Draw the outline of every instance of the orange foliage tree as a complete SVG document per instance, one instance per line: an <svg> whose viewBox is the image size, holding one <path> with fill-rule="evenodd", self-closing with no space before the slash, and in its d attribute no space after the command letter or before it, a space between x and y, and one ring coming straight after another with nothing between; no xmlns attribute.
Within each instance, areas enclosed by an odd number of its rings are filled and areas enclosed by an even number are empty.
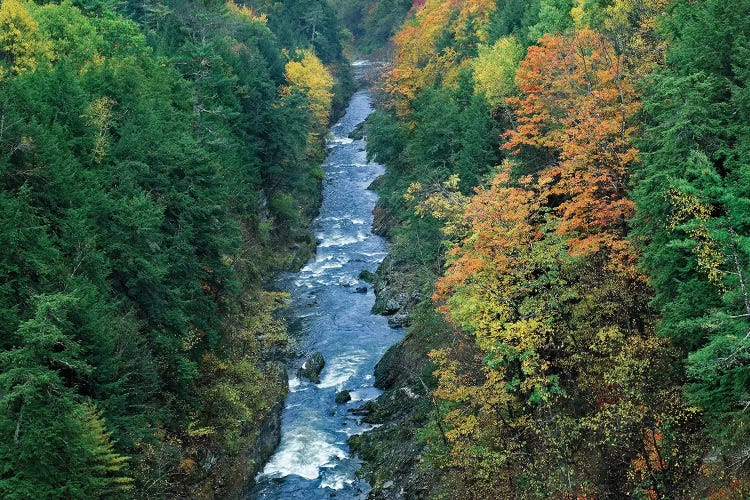
<svg viewBox="0 0 750 500"><path fill-rule="evenodd" d="M568 36L544 37L538 47L531 47L515 78L524 97L508 99L516 111L517 129L505 133L507 150L518 154L519 162L505 162L488 189L479 188L455 224L467 228L464 237L450 250L446 275L438 281L435 299L440 310L457 329L455 345L433 354L439 386L435 395L445 403L445 464L457 484L477 495L572 497L647 495L667 497L677 495L697 464L690 433L697 421L696 413L685 406L675 383L674 357L666 341L654 336L648 308L651 294L637 267L637 256L627 236L634 206L627 196L628 174L639 154L632 142L638 131L633 121L641 105L633 86L622 72L623 61L603 34L585 29Z"/></svg>
<svg viewBox="0 0 750 500"><path fill-rule="evenodd" d="M606 38L593 30L581 30L571 37L543 37L539 45L530 48L517 73L517 83L525 97L508 99L517 109L517 128L506 133L505 149L516 150L524 146L549 150L557 160L538 174L543 197L560 200L555 209L561 220L556 231L568 238L572 255L586 255L605 249L612 250L631 272L635 267L634 251L625 237L628 231L627 222L633 217L634 208L626 193L629 169L638 159L638 152L631 142L638 130L634 118L641 106L633 86L623 74L623 61Z"/></svg>
<svg viewBox="0 0 750 500"><path fill-rule="evenodd" d="M475 54L477 42L485 41L486 35L482 27L488 22L490 14L495 8L495 0L427 0L416 12L414 19L407 23L395 37L396 51L396 59L394 67L388 75L387 90L395 98L400 111L404 113L408 111L408 102L416 97L420 91L439 81L450 83L456 80L459 68L468 61L467 57ZM450 37L451 43L445 43L446 36Z"/></svg>

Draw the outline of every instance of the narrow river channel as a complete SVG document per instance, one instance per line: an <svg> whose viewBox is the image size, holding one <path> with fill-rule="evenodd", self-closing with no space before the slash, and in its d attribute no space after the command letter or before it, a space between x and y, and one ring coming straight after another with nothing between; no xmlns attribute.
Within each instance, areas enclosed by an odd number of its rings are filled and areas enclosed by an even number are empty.
<svg viewBox="0 0 750 500"><path fill-rule="evenodd" d="M324 166L325 174L322 208L312 227L319 242L317 256L298 273L284 275L277 281L277 287L292 294L288 312L290 333L297 341L301 352L321 352L326 361L319 385L296 378L296 364L289 365L290 389L283 414L281 444L258 478L249 499L354 499L366 497L370 486L356 477L360 462L350 454L346 439L369 428L347 410L358 407L380 393L372 386L374 366L388 348L400 339L402 333L388 327L386 319L369 313L375 299L371 286L357 279L362 270L374 271L387 253L385 241L371 232L376 195L366 189L373 180L383 173L383 166L366 162L365 140L353 140L347 137L373 110L369 91L360 91L354 95L344 118L331 129L332 137L329 142L329 155ZM351 390L352 401L342 406L334 402L337 391ZM366 285L367 293L360 293Z"/></svg>

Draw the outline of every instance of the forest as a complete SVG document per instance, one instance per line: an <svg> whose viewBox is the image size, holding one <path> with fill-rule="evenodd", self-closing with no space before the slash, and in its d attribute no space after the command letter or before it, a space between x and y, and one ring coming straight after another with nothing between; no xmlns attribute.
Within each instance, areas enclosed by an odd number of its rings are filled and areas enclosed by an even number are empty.
<svg viewBox="0 0 750 500"><path fill-rule="evenodd" d="M384 395L366 406L375 429L348 442L364 461L360 474L373 486L370 498L533 498L742 499L750 497L750 3L744 0L1 0L0 5L0 493L1 498L239 498L261 465L252 451L263 439L261 428L288 390L282 363L290 339L277 311L287 299L264 286L277 272L299 268L316 250L310 223L320 206L327 127L341 115L355 87L349 59L371 53L391 63L373 89L378 109L366 122L367 156L387 169L372 187L380 196L375 225L390 240L390 253L374 278L400 294L406 337L386 354L374 373Z"/></svg>
<svg viewBox="0 0 750 500"><path fill-rule="evenodd" d="M320 163L330 115L339 114L354 86L342 49L342 35L331 5L325 1L252 2L63 0L58 2L0 1L0 247L0 498L115 498L236 497L256 467L247 452L258 438L259 425L288 390L279 365L268 362L286 343L284 324L274 314L284 298L263 290L262 284L277 270L297 267L311 255L315 242L307 227L319 204Z"/></svg>
<svg viewBox="0 0 750 500"><path fill-rule="evenodd" d="M376 369L387 392L373 407L373 421L384 426L351 442L368 462L363 469L374 487L374 498L432 498L691 498L736 499L749 497L750 315L750 3L742 0L429 0L416 2L394 38L394 63L381 82L378 111L368 121L368 153L389 168L376 187L381 196L380 212L393 246L382 279L408 290L411 324L402 343L391 350ZM398 396L404 387L422 396L414 402Z"/></svg>

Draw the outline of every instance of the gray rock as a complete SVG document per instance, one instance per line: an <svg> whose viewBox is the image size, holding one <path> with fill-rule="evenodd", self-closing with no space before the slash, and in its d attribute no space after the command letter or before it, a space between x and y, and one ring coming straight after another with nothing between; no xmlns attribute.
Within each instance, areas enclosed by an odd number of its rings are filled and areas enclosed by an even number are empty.
<svg viewBox="0 0 750 500"><path fill-rule="evenodd" d="M382 236L386 236L390 228L396 226L397 221L382 205L378 204L373 211L374 219L372 229L373 233ZM378 187L378 179L369 187L375 191Z"/></svg>
<svg viewBox="0 0 750 500"><path fill-rule="evenodd" d="M372 413L374 406L369 402L364 405L360 407L356 408L351 408L347 409L347 413L357 416L368 416Z"/></svg>
<svg viewBox="0 0 750 500"><path fill-rule="evenodd" d="M391 298L387 300L385 305L385 309L383 313L384 315L388 315L397 313L401 307L401 305L395 298Z"/></svg>
<svg viewBox="0 0 750 500"><path fill-rule="evenodd" d="M404 312L398 312L388 318L388 325L392 328L401 328L408 327L411 323L411 318L409 314Z"/></svg>
<svg viewBox="0 0 750 500"><path fill-rule="evenodd" d="M298 378L306 378L316 384L320 383L320 379L319 376L325 365L325 360L320 352L315 352L307 358L305 360L297 372Z"/></svg>
<svg viewBox="0 0 750 500"><path fill-rule="evenodd" d="M284 406L284 399L283 397L275 402L268 415L258 430L257 438L253 444L247 451L250 462L250 468L247 472L244 490L245 494L249 494L254 483L254 478L261 470L264 465L271 456L281 441L281 433L282 413ZM269 363L266 368L269 373L269 375L277 379L277 383L284 387L288 387L288 379L286 370L282 364L278 363Z"/></svg>
<svg viewBox="0 0 750 500"><path fill-rule="evenodd" d="M366 287L357 287L356 289L356 293L363 294L367 294L368 292L368 288Z"/></svg>
<svg viewBox="0 0 750 500"><path fill-rule="evenodd" d="M375 274L368 270L363 270L359 275L359 279L368 283L374 283L376 278Z"/></svg>

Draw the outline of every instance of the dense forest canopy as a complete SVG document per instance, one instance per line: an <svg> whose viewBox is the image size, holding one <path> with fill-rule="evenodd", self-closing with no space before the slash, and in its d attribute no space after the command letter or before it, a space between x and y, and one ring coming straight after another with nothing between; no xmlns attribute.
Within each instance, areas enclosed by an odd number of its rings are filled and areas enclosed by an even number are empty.
<svg viewBox="0 0 750 500"><path fill-rule="evenodd" d="M376 498L397 480L408 498L747 498L750 491L750 3L745 0L61 0L1 0L0 5L0 255L0 494L3 498L238 497L259 465L250 455L262 424L288 390L281 365L271 362L287 345L285 324L275 315L285 297L262 289L276 271L300 266L315 248L308 226L317 209L328 125L342 110L355 87L345 54L393 54L393 62L375 93L380 108L367 121L368 155L388 167L374 186L381 198L377 213L392 242L386 270L413 311L405 339L389 356L391 388L416 395L389 416L398 424L373 431L378 443L356 438Z"/></svg>
<svg viewBox="0 0 750 500"><path fill-rule="evenodd" d="M384 473L421 478L404 486L412 495L460 498L745 498L750 490L747 465L750 317L748 282L750 276L748 114L749 3L741 1L427 0L416 5L395 37L395 63L384 79L381 109L368 122L369 153L390 168L378 187L393 243L390 264L410 292L421 298L399 355L403 384L421 390L429 381L430 389L407 417L394 412L414 432L405 433L428 464L394 471L381 444L365 446L377 492Z"/></svg>
<svg viewBox="0 0 750 500"><path fill-rule="evenodd" d="M332 7L328 2L80 1L43 2L4 0L0 7L0 237L4 251L0 257L0 493L3 498L129 496L236 495L248 476L247 449L256 440L258 426L287 388L274 365L267 364L267 351L284 342L284 327L273 314L282 299L259 288L275 269L294 267L308 258L315 241L306 229L318 203L323 143L332 108L338 114L353 86Z"/></svg>

